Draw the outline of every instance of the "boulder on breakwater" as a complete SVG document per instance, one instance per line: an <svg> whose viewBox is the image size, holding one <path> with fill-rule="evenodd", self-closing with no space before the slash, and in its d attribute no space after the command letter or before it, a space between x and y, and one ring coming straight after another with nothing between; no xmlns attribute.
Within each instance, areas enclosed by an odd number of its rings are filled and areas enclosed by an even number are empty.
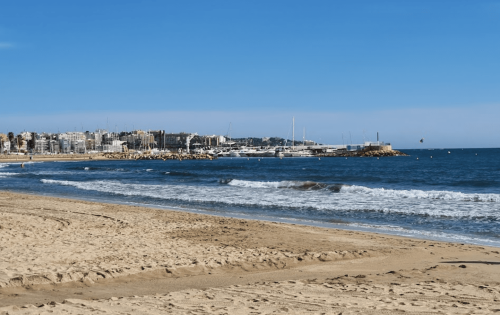
<svg viewBox="0 0 500 315"><path fill-rule="evenodd" d="M213 156L208 154L186 154L170 153L150 154L146 154L128 153L124 152L122 153L104 153L101 155L107 159L122 160L165 160L163 161L170 160L211 160L217 158Z"/></svg>
<svg viewBox="0 0 500 315"><path fill-rule="evenodd" d="M403 156L408 156L407 154L397 150L373 150L365 149L360 151L354 151L338 150L337 152L320 154L317 156L324 157L380 157Z"/></svg>

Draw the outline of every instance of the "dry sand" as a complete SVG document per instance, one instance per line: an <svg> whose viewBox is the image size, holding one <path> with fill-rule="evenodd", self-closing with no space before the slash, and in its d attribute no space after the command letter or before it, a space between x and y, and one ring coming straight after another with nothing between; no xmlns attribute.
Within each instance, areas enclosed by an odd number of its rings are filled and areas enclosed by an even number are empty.
<svg viewBox="0 0 500 315"><path fill-rule="evenodd" d="M172 211L0 192L0 314L155 314L160 313L191 314L485 314L500 312L500 254L498 248L430 241L367 233L258 221L236 219Z"/></svg>

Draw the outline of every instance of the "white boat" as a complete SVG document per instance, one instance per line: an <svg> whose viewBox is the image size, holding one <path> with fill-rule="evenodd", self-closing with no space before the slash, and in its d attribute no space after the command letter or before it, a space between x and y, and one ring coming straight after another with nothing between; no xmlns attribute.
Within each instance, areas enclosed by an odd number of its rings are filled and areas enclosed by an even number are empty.
<svg viewBox="0 0 500 315"><path fill-rule="evenodd" d="M285 150L284 152L280 152L282 153L284 157L310 157L314 156L313 152L309 150Z"/></svg>
<svg viewBox="0 0 500 315"><path fill-rule="evenodd" d="M229 157L230 155L230 151L222 150L218 150L220 151L216 151L216 153L218 156L219 157Z"/></svg>
<svg viewBox="0 0 500 315"><path fill-rule="evenodd" d="M231 154L229 154L233 157L256 157L258 151L255 151L257 150L251 148L241 147L240 150L231 151Z"/></svg>
<svg viewBox="0 0 500 315"><path fill-rule="evenodd" d="M252 149L243 149L245 150L240 150L239 153L240 157L257 157L257 151Z"/></svg>
<svg viewBox="0 0 500 315"><path fill-rule="evenodd" d="M269 149L262 151L262 156L265 157L275 157L276 155L276 151L273 149Z"/></svg>

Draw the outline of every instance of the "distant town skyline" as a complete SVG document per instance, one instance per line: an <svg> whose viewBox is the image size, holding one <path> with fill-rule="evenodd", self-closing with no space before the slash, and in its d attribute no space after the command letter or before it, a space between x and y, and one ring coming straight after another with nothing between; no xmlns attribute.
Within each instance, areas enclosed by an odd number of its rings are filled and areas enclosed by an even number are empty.
<svg viewBox="0 0 500 315"><path fill-rule="evenodd" d="M500 28L500 3L496 1L360 1L352 2L330 1L202 1L180 2L152 1L23 1L0 4L0 133L27 131L47 132L93 130L105 127L109 120L109 130L161 129L171 132L196 132L200 134L226 134L230 123L234 137L291 137L291 118L296 118L296 136L301 139L305 127L307 139L326 144L341 144L343 138L355 143L375 139L377 130L383 141L391 142L395 148L423 148L500 147L500 60L500 43L497 39ZM425 137L423 145L417 141Z"/></svg>

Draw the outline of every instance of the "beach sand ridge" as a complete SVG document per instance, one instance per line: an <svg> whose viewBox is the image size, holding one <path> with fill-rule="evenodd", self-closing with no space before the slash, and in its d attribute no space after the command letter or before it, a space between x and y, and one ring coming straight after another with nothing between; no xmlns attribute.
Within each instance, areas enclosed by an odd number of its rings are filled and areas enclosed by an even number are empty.
<svg viewBox="0 0 500 315"><path fill-rule="evenodd" d="M0 192L0 314L47 314L51 313L80 314L102 313L109 314L194 314L401 314L488 314L500 311L500 253L497 248L405 238L379 234L214 216L175 211Z"/></svg>

